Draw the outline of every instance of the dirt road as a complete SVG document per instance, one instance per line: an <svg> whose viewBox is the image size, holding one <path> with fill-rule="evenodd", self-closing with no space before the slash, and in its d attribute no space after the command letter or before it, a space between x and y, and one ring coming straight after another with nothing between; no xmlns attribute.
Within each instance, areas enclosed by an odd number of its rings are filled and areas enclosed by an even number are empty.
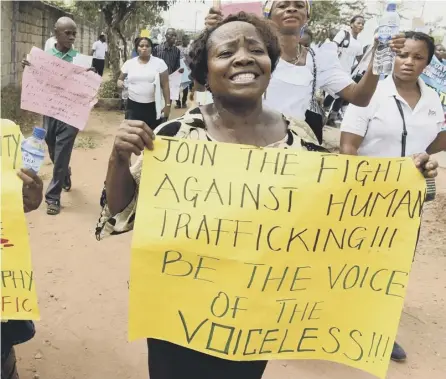
<svg viewBox="0 0 446 379"><path fill-rule="evenodd" d="M36 323L37 333L33 340L17 348L21 379L136 379L147 378L147 354L144 340L129 344L126 339L127 313L127 287L131 233L96 242L94 228L100 212L99 201L114 134L122 118L122 113L93 111L86 131L80 134L72 159L73 187L71 192L63 195L63 211L58 217L47 216L44 207L28 216L34 267L41 312L42 321ZM445 379L446 373L446 170L442 170L439 180L441 194L436 202L426 208L421 241L411 277L406 306L402 317L398 340L406 349L410 359L404 364L391 363L388 379ZM278 361L270 364L264 377L270 379L366 379L372 376L349 368L325 362ZM47 185L53 167L48 163L42 170Z"/></svg>

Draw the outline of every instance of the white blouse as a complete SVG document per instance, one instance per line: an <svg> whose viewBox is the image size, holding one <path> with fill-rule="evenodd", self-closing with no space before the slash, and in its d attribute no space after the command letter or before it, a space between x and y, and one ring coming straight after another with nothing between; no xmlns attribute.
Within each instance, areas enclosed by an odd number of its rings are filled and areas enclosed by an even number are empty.
<svg viewBox="0 0 446 379"><path fill-rule="evenodd" d="M308 53L305 66L297 66L280 59L278 64L273 74L265 95L264 104L270 108L287 116L300 120L305 120L305 112L309 108L312 96L313 74L313 57ZM354 82L352 79L342 68L338 58L337 49L337 45L333 42L322 45L315 54L317 74L316 90L321 89L332 95L335 95Z"/></svg>
<svg viewBox="0 0 446 379"><path fill-rule="evenodd" d="M400 101L405 119L407 132L406 143L406 156L427 151L426 150L440 132L444 132L444 118L442 105L438 94L420 79L417 80L421 91L421 97L413 110L400 95L395 86L392 75L380 82L368 107L359 107L349 104L341 126L341 132L347 132L364 137L357 155L389 158L401 156L402 146L403 121L394 97Z"/></svg>

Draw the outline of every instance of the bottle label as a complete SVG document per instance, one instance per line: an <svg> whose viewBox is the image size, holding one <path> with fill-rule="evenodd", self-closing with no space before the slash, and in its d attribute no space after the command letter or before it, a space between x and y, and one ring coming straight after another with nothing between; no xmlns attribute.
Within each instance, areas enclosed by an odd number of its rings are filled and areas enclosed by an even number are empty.
<svg viewBox="0 0 446 379"><path fill-rule="evenodd" d="M38 173L40 169L40 167L43 161L43 157L34 154L28 151L26 151L22 150L22 159L23 167L29 169L33 170L34 172Z"/></svg>
<svg viewBox="0 0 446 379"><path fill-rule="evenodd" d="M387 25L379 27L378 34L378 38L379 42L388 42L392 37L394 35L398 33L398 27L396 26L392 26Z"/></svg>

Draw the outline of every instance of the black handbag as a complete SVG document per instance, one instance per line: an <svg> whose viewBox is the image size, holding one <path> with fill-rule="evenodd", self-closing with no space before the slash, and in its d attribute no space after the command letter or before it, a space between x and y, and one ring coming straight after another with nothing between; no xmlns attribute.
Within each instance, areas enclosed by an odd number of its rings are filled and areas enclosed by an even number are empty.
<svg viewBox="0 0 446 379"><path fill-rule="evenodd" d="M401 157L405 157L406 155L407 130L406 123L403 111L402 106L399 100L394 96L395 101L402 119L403 125L402 137L401 152ZM431 178L426 178L426 201L431 201L435 199L436 193L436 186L435 179Z"/></svg>
<svg viewBox="0 0 446 379"><path fill-rule="evenodd" d="M322 144L323 140L323 128L325 124L326 120L325 114L321 106L318 102L316 98L316 91L317 71L315 55L314 51L310 47L308 50L313 59L313 76L312 95L310 105L305 114L305 121L310 127L314 133L319 143Z"/></svg>

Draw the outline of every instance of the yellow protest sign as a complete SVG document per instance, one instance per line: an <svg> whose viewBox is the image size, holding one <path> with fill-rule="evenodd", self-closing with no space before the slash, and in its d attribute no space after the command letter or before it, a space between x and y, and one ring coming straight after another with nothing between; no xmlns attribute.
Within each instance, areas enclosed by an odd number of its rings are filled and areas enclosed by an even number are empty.
<svg viewBox="0 0 446 379"><path fill-rule="evenodd" d="M425 182L410 159L375 159L279 149L258 149L247 146L161 138L155 141L155 151L145 153L132 247L129 322L129 339L148 337L165 340L215 356L231 360L316 359L338 362L364 370L383 378L386 373L407 287L425 195Z"/></svg>
<svg viewBox="0 0 446 379"><path fill-rule="evenodd" d="M147 29L142 29L140 33L140 37L145 37L150 38L150 31Z"/></svg>
<svg viewBox="0 0 446 379"><path fill-rule="evenodd" d="M17 177L16 172L22 165L21 144L23 138L19 126L8 120L1 119L1 149L0 153L1 161L1 255L1 289L2 303L1 320L40 320L32 265L27 226L23 208L22 191L22 181Z"/></svg>

